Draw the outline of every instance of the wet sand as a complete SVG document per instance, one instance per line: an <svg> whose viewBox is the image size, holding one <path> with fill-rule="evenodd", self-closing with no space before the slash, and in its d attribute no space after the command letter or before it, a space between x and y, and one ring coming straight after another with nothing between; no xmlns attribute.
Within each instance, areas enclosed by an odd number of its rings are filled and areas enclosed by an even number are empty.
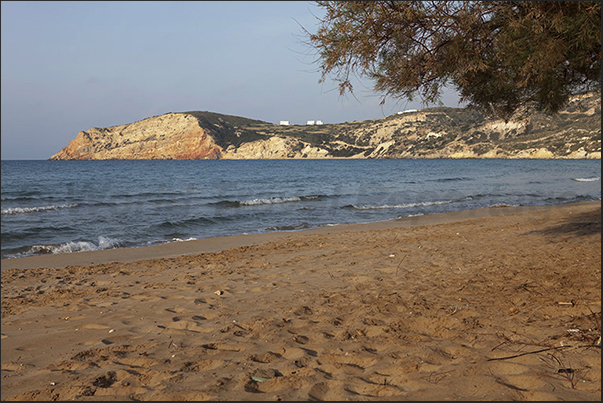
<svg viewBox="0 0 603 403"><path fill-rule="evenodd" d="M505 207L422 216L371 224L344 225L301 231L237 236L185 242L159 246L2 260L2 400L597 400L601 400L600 318L601 306L601 210L599 201L548 207L517 208Z"/></svg>

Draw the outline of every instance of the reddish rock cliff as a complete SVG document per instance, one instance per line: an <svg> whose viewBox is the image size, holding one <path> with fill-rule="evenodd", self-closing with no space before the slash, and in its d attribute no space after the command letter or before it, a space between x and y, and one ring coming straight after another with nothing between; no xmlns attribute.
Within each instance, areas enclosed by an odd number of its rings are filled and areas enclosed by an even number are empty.
<svg viewBox="0 0 603 403"><path fill-rule="evenodd" d="M95 128L81 132L64 148L49 159L56 160L105 160L112 159L116 160L153 159L217 159L222 157L222 149L215 142L212 136L199 126L198 120L191 115L179 113L170 113L165 115L149 118L130 124L105 128Z"/></svg>

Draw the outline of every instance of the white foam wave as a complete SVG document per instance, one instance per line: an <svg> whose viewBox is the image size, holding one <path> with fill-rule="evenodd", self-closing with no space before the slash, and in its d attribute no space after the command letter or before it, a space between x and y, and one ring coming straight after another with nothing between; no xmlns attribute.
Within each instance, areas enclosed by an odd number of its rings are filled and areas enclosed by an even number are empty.
<svg viewBox="0 0 603 403"><path fill-rule="evenodd" d="M32 213L44 211L54 210L68 208L73 208L79 206L76 204L65 204L63 205L57 205L34 207L19 207L3 209L1 211L1 215L11 215Z"/></svg>
<svg viewBox="0 0 603 403"><path fill-rule="evenodd" d="M352 208L360 210L387 209L413 208L416 207L425 207L439 205L443 205L448 204L454 201L436 201L434 202L407 203L391 205L375 205L361 206L351 205Z"/></svg>
<svg viewBox="0 0 603 403"><path fill-rule="evenodd" d="M176 237L175 237L171 240L174 242L186 242L191 241L199 239L198 238L192 237L187 238L189 239L183 239Z"/></svg>
<svg viewBox="0 0 603 403"><path fill-rule="evenodd" d="M248 200L240 202L240 205L245 205L249 206L254 205L277 204L293 202L298 202L302 199L298 197L286 197L280 198L277 197L273 198L268 199L264 198L260 198Z"/></svg>
<svg viewBox="0 0 603 403"><path fill-rule="evenodd" d="M83 241L72 241L59 245L38 245L32 246L28 252L23 255L55 254L70 253L101 250L117 248L121 243L121 241L101 236L98 236L98 243Z"/></svg>
<svg viewBox="0 0 603 403"><path fill-rule="evenodd" d="M590 182L599 181L600 179L600 177L594 177L590 178L574 178L574 181L581 182Z"/></svg>
<svg viewBox="0 0 603 403"><path fill-rule="evenodd" d="M417 213L419 214L411 214L405 217L416 217L423 216L426 214L422 213Z"/></svg>

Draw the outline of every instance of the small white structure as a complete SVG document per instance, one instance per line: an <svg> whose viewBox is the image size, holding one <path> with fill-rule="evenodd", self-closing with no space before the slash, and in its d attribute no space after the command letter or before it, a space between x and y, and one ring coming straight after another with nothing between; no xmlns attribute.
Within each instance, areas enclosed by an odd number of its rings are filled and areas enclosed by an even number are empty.
<svg viewBox="0 0 603 403"><path fill-rule="evenodd" d="M280 123L278 124L283 125L290 125L290 122L288 121L280 121Z"/></svg>
<svg viewBox="0 0 603 403"><path fill-rule="evenodd" d="M316 125L321 125L324 123L320 120L317 120L316 123Z"/></svg>
<svg viewBox="0 0 603 403"><path fill-rule="evenodd" d="M419 110L415 109L409 109L407 110L402 111L396 113L398 114L402 114L407 113L416 112Z"/></svg>
<svg viewBox="0 0 603 403"><path fill-rule="evenodd" d="M315 121L313 120L308 120L306 124L309 125L315 125Z"/></svg>

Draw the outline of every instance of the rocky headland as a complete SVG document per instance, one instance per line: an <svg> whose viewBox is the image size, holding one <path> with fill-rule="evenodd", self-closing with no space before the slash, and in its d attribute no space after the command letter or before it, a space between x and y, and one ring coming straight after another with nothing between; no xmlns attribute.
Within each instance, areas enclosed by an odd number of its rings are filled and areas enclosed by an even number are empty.
<svg viewBox="0 0 603 403"><path fill-rule="evenodd" d="M82 131L64 148L49 158L53 160L125 160L158 159L259 159L312 158L516 158L601 159L601 103L600 94L576 97L559 114L549 115L539 112L518 114L508 121L486 117L475 109L440 107L402 112L379 119L332 124L310 125L280 125L262 121L210 112L196 111L164 114L128 124Z"/></svg>

